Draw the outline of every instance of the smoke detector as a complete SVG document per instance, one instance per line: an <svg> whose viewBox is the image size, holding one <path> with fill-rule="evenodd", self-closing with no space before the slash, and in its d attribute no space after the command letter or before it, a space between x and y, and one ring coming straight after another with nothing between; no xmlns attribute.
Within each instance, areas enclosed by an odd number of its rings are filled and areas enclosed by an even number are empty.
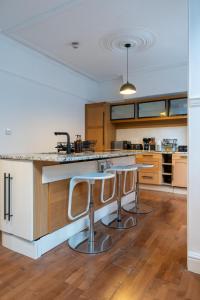
<svg viewBox="0 0 200 300"><path fill-rule="evenodd" d="M74 49L78 49L80 44L78 43L80 42L75 41L71 43L71 44Z"/></svg>

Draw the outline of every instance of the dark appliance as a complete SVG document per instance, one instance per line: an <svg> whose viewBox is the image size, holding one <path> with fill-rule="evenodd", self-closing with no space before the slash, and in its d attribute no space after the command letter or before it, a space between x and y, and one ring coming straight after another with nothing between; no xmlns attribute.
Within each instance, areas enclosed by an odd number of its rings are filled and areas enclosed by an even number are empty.
<svg viewBox="0 0 200 300"><path fill-rule="evenodd" d="M111 144L111 149L114 150L121 150L119 149L130 150L131 148L131 142L129 141L112 141Z"/></svg>
<svg viewBox="0 0 200 300"><path fill-rule="evenodd" d="M95 152L95 147L96 141L92 140L86 140L82 142L82 151L85 152Z"/></svg>
<svg viewBox="0 0 200 300"><path fill-rule="evenodd" d="M143 150L143 145L141 144L131 144L131 149L134 150Z"/></svg>
<svg viewBox="0 0 200 300"><path fill-rule="evenodd" d="M152 138L143 138L143 149L147 151L155 151L155 138L151 137Z"/></svg>
<svg viewBox="0 0 200 300"><path fill-rule="evenodd" d="M187 152L187 145L179 145L178 148L178 152Z"/></svg>
<svg viewBox="0 0 200 300"><path fill-rule="evenodd" d="M175 139L163 139L161 145L162 143L162 151L171 152L175 152L177 149L177 141L179 140Z"/></svg>

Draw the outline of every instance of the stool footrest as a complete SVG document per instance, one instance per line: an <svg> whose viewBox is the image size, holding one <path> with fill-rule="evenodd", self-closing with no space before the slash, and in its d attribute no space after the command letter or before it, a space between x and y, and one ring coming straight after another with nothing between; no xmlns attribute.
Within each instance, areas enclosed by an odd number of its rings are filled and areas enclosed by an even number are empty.
<svg viewBox="0 0 200 300"><path fill-rule="evenodd" d="M136 205L136 202L132 202L128 204L124 206L123 205L123 210L130 213L139 214L147 214L153 211L153 209L149 206L145 204L141 203L138 204L140 205Z"/></svg>
<svg viewBox="0 0 200 300"><path fill-rule="evenodd" d="M118 229L128 229L133 227L137 225L137 219L135 217L128 215L130 216L121 216L120 221L117 213L114 213L107 216L105 216L102 220L101 218L101 223L106 226L111 228Z"/></svg>
<svg viewBox="0 0 200 300"><path fill-rule="evenodd" d="M110 235L104 233L98 232L94 232L94 242L89 242L89 237L90 235L88 230L85 230L78 233L73 236L68 240L68 244L70 248L78 252L89 254L95 254L100 253L106 251L110 249L112 245L112 240Z"/></svg>

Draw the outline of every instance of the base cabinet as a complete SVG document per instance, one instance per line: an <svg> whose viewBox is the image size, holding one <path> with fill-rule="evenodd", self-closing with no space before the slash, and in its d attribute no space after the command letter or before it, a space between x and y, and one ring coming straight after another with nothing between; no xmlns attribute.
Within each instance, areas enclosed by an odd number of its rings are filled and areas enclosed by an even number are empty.
<svg viewBox="0 0 200 300"><path fill-rule="evenodd" d="M173 177L172 182L172 186L177 187L187 187L187 156L178 154L174 154L172 159Z"/></svg>
<svg viewBox="0 0 200 300"><path fill-rule="evenodd" d="M150 168L144 169L139 171L139 181L141 184L158 185L162 185L175 187L186 188L187 186L187 155L179 153L158 153L148 152L150 153L138 154L136 156L136 162L144 164L152 164L154 168Z"/></svg>
<svg viewBox="0 0 200 300"><path fill-rule="evenodd" d="M161 154L151 153L147 153L143 154L137 154L136 157L136 163L143 164L150 164L154 166L151 168L144 169L139 171L139 183L143 184L147 184L160 185L161 183L161 172L162 160L162 156Z"/></svg>
<svg viewBox="0 0 200 300"><path fill-rule="evenodd" d="M22 162L2 160L0 162L0 171L1 169L0 178L0 227L2 231L6 232L31 241L33 240L33 170L31 162Z"/></svg>

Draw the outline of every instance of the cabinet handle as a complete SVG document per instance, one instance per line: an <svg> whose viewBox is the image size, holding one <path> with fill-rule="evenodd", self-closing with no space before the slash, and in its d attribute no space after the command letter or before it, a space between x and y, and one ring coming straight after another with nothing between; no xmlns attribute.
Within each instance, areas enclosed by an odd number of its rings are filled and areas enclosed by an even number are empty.
<svg viewBox="0 0 200 300"><path fill-rule="evenodd" d="M6 220L6 216L8 215L7 212L7 178L8 178L5 172L4 174L4 220Z"/></svg>
<svg viewBox="0 0 200 300"><path fill-rule="evenodd" d="M153 176L149 176L145 175L147 176L142 176L142 178L147 179L153 179Z"/></svg>
<svg viewBox="0 0 200 300"><path fill-rule="evenodd" d="M105 143L105 123L104 125L105 118L105 114L103 111L103 146Z"/></svg>
<svg viewBox="0 0 200 300"><path fill-rule="evenodd" d="M10 221L10 220L13 215L11 213L11 180L14 179L10 176L10 172L8 175L8 215L7 213L8 217L8 221Z"/></svg>

